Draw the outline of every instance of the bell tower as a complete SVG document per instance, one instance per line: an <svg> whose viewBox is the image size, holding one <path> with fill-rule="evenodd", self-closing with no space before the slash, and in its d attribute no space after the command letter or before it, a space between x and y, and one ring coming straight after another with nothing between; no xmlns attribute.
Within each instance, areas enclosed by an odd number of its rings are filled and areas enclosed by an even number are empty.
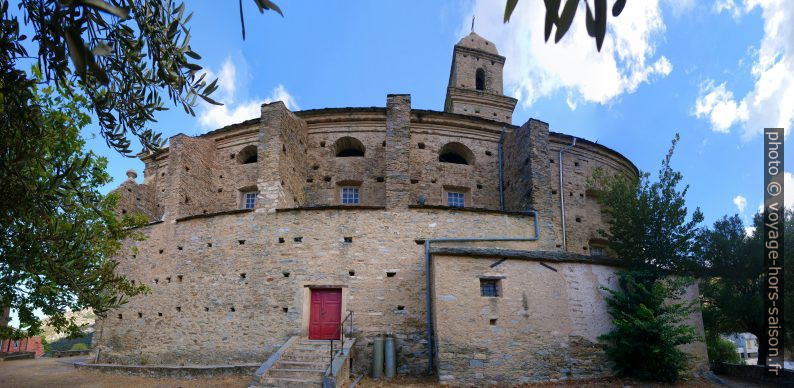
<svg viewBox="0 0 794 388"><path fill-rule="evenodd" d="M503 69L505 61L505 57L499 55L495 45L472 32L454 46L450 76L445 103L445 112L476 116L490 120L507 123L512 123L512 116L517 100L503 95Z"/></svg>

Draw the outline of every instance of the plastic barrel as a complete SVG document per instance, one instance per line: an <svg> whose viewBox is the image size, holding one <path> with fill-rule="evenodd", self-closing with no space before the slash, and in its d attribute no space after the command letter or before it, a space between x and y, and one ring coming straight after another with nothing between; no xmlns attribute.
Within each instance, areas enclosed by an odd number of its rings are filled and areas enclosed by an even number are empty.
<svg viewBox="0 0 794 388"><path fill-rule="evenodd" d="M383 336L378 335L374 340L373 345L373 353L372 376L373 379L379 379L383 373L384 349L384 340Z"/></svg>
<svg viewBox="0 0 794 388"><path fill-rule="evenodd" d="M396 377L396 355L394 337L392 336L387 336L385 340L384 352L385 362L385 376L390 379Z"/></svg>

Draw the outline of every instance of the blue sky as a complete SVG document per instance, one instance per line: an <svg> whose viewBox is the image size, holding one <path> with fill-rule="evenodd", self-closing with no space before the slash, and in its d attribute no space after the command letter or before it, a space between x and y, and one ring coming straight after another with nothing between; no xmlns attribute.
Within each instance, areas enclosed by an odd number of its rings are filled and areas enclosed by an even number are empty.
<svg viewBox="0 0 794 388"><path fill-rule="evenodd" d="M454 44L469 31L472 15L476 15L475 32L494 42L502 55L506 56L505 93L519 98L513 123L519 125L532 117L550 123L551 130L576 135L609 146L631 159L642 170L655 173L675 133L682 135L673 162L691 188L687 197L689 208L701 207L708 225L725 214L739 213L748 222L762 201L762 128L769 125L790 128L794 111L794 7L786 7L785 1L738 0L734 1L654 0L629 1L622 15L609 20L609 32L600 54L584 30L582 7L570 31L559 44L542 41L542 1L521 0L510 23L502 24L504 1L489 0L452 2L430 1L356 1L302 2L279 0L284 18L270 11L261 16L252 1L244 1L247 39L242 41L237 5L190 1L193 49L202 55L201 65L220 78L217 97L227 104L220 109L201 104L195 118L176 108L160 114L154 127L167 137L180 133L197 135L220 126L258 116L260 103L281 99L293 110L331 107L384 106L387 93L411 93L414 108L442 110ZM103 190L108 191L123 181L127 169L143 170L142 162L109 151L93 126L83 131L93 151L107 157L115 182ZM791 172L793 149L785 160ZM793 193L788 174L787 191Z"/></svg>

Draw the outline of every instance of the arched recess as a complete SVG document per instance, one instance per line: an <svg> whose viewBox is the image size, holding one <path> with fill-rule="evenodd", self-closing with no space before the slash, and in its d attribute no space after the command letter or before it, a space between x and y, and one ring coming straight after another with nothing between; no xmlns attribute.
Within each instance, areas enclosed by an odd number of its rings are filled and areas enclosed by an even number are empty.
<svg viewBox="0 0 794 388"><path fill-rule="evenodd" d="M237 155L237 160L240 164L244 164L257 163L257 157L258 151L256 145L250 145L243 148Z"/></svg>
<svg viewBox="0 0 794 388"><path fill-rule="evenodd" d="M439 152L439 162L458 164L472 165L474 162L474 156L472 151L466 146L457 142L451 142L444 145Z"/></svg>
<svg viewBox="0 0 794 388"><path fill-rule="evenodd" d="M335 142L334 147L336 157L361 157L365 156L365 148L361 141L355 138L347 136L340 138Z"/></svg>
<svg viewBox="0 0 794 388"><path fill-rule="evenodd" d="M476 90L484 91L485 89L485 73L483 69L479 67L476 71L475 78L475 82Z"/></svg>

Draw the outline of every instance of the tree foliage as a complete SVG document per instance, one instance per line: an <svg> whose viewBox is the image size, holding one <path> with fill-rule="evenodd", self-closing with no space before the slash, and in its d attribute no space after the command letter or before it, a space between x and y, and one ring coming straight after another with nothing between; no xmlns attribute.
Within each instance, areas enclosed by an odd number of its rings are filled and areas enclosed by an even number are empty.
<svg viewBox="0 0 794 388"><path fill-rule="evenodd" d="M656 181L651 181L649 173L641 173L638 178L621 175L608 175L602 170L596 170L590 184L598 194L603 213L607 216L608 230L598 232L609 241L610 248L621 258L625 258L661 274L695 275L700 268L701 260L695 252L695 245L700 231L699 226L703 219L703 215L697 207L689 218L685 201L688 185L679 190L683 178L681 173L672 169L670 165L674 150L679 138L677 133L671 147L664 158Z"/></svg>
<svg viewBox="0 0 794 388"><path fill-rule="evenodd" d="M744 364L738 352L735 344L731 341L723 338L718 335L708 334L706 337L706 341L708 357L710 362L715 363L719 362L735 364Z"/></svg>
<svg viewBox="0 0 794 388"><path fill-rule="evenodd" d="M684 322L697 308L698 301L687 301L683 298L698 264L694 250L702 215L697 208L688 221L684 198L688 187L679 188L683 176L669 165L679 136L676 135L660 169L657 181L652 182L648 173L642 173L636 178L623 175L608 175L598 169L590 182L607 217L608 230L599 232L608 239L611 250L630 264L630 268L619 273L619 289L613 290L606 287L608 310L615 328L600 338L608 356L614 363L617 375L646 380L673 382L679 379L688 367L689 356L679 349L680 345L688 344L698 339L694 328Z"/></svg>
<svg viewBox="0 0 794 388"><path fill-rule="evenodd" d="M86 100L76 95L64 96L64 90L48 86L40 88L22 72L10 68L7 63L0 63L0 139L3 151L0 157L0 210L2 239L0 243L0 304L17 310L22 329L29 335L37 335L40 323L34 312L38 310L49 316L53 327L74 334L79 333L79 327L64 317L66 311L92 307L99 315L123 303L126 295L134 295L147 290L142 286L136 286L114 273L117 263L109 259L121 249L121 239L137 237L132 228L147 222L139 217L117 218L114 211L117 197L101 195L97 189L111 180L105 171L106 160L83 150L84 141L79 137L79 130L90 121ZM22 334L3 327L2 337L13 337Z"/></svg>
<svg viewBox="0 0 794 388"><path fill-rule="evenodd" d="M7 0L0 0L0 175L0 232L0 307L10 307L19 314L20 330L2 327L0 337L37 335L40 325L36 310L49 317L49 323L58 331L80 336L80 327L64 313L89 307L99 316L124 303L127 298L147 290L115 274L116 262L111 258L120 252L124 238L141 238L133 229L147 221L135 215L118 219L114 213L117 197L100 195L98 188L110 182L105 159L85 150L79 131L96 115L100 134L111 148L130 157L130 137L138 137L145 151L158 151L164 140L150 128L155 112L166 109L165 98L192 115L198 98L217 104L209 95L217 88L216 81L209 82L197 61L201 58L190 46L189 14L183 2L146 0L21 0L12 8ZM270 0L254 0L260 12L271 10L282 13ZM33 29L30 37L20 34L21 21ZM32 73L27 72L31 61L36 64ZM241 20L244 12L239 1Z"/></svg>
<svg viewBox="0 0 794 388"><path fill-rule="evenodd" d="M130 157L131 153L129 136L138 137L145 151L156 151L164 145L164 139L150 127L156 112L167 109L163 101L166 97L174 105L193 115L198 98L213 104L219 104L209 96L217 89L216 80L209 82L197 61L202 57L191 48L189 22L193 14L185 11L185 4L177 1L131 0L20 0L18 9L24 22L34 28L30 39L37 47L36 59L46 83L73 84L75 91L88 99L90 108L97 118L100 132L110 147ZM7 0L0 0L3 20L18 26L17 16L11 14ZM12 62L29 57L26 49L20 45L18 50L5 51ZM260 12L271 9L279 13L280 9L269 0L254 0ZM244 9L239 0L241 23Z"/></svg>
<svg viewBox="0 0 794 388"><path fill-rule="evenodd" d="M555 43L559 42L569 29L579 6L580 0L566 0L562 10L559 9L562 4L562 0L544 0L546 10L544 24L544 35L545 41L549 40L552 30L556 25L555 39ZM588 0L584 0L586 12L585 19L587 34L595 39L597 50L600 51L606 34L608 11L607 0ZM507 0L505 6L504 23L508 23L519 0ZM622 12L626 4L626 0L616 0L613 5L611 13L615 17L619 16ZM590 5L590 1L593 1L593 9Z"/></svg>
<svg viewBox="0 0 794 388"><path fill-rule="evenodd" d="M764 287L764 267L763 216L758 212L753 219L754 232L747 236L742 219L737 215L723 218L715 222L711 229L704 230L699 239L699 255L703 257L705 274L701 289L704 304L703 317L706 330L714 335L741 332L749 332L759 337L759 351L758 362L763 365L767 351L767 344L763 340L765 311L763 299ZM785 233L784 262L790 262L794 252L794 211L785 208L783 221ZM786 348L790 351L794 349L794 330L790 325L785 327L784 335ZM794 306L794 293L788 292L783 295L785 306ZM794 265L784 265L784 276L794 279ZM794 309L788 308L784 311L786 321L794 321Z"/></svg>
<svg viewBox="0 0 794 388"><path fill-rule="evenodd" d="M636 270L619 272L619 290L605 289L608 293L607 307L615 328L598 339L604 343L607 356L614 362L617 375L652 381L674 382L678 380L686 369L690 357L677 347L695 341L698 337L693 327L682 323L697 309L697 300L684 303L669 302L670 299L680 299L691 280L683 278L659 278L649 271L640 271Z"/></svg>

